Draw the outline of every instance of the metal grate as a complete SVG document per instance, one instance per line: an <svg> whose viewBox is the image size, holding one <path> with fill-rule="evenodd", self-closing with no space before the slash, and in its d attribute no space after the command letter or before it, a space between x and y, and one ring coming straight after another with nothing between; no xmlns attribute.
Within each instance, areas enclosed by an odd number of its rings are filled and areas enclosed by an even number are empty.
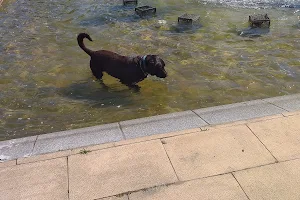
<svg viewBox="0 0 300 200"><path fill-rule="evenodd" d="M191 14L186 14L188 13L181 15L183 16L178 17L178 23L181 24L193 24L195 22L199 21L200 17L199 15Z"/></svg>
<svg viewBox="0 0 300 200"><path fill-rule="evenodd" d="M141 16L148 15L154 15L156 13L156 9L155 7L147 6L139 6L141 7L136 7L135 10L136 13Z"/></svg>
<svg viewBox="0 0 300 200"><path fill-rule="evenodd" d="M123 0L123 5L134 5L132 4L137 5L138 4L138 0Z"/></svg>
<svg viewBox="0 0 300 200"><path fill-rule="evenodd" d="M265 27L268 28L270 27L270 20L267 14L258 14L256 15L250 15L249 18L249 22L251 27L254 28L258 27L261 28Z"/></svg>

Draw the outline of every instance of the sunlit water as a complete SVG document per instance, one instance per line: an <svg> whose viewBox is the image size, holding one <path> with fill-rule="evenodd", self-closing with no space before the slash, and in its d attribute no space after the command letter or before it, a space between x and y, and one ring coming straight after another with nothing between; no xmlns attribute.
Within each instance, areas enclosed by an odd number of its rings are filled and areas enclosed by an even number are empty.
<svg viewBox="0 0 300 200"><path fill-rule="evenodd" d="M133 8L123 8L121 0L53 0L49 1L33 0L4 0L0 12L0 140L8 139L96 125L142 117L191 109L200 108L255 99L295 93L300 92L300 37L299 10L300 0L295 1L247 0L243 1L233 0L163 0L153 1L140 0L140 5L151 5L157 7L157 16L149 19L141 19L134 14ZM90 48L96 50L105 49L129 56L149 54L159 54L166 62L166 66L169 76L163 80L153 77L149 77L138 85L142 86L139 93L131 90L108 75L104 75L104 81L109 88L103 88L93 77L89 68L89 58L77 45L76 37L79 32L88 32L95 41L84 43ZM258 37L239 36L247 26L248 15L267 12L272 21L270 31ZM182 30L176 26L177 18L185 12L199 14L201 26L190 30Z"/></svg>

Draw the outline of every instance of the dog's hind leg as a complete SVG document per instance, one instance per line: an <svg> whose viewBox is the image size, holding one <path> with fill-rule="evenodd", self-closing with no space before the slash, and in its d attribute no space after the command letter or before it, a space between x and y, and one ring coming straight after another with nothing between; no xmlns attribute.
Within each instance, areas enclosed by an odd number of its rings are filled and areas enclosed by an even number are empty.
<svg viewBox="0 0 300 200"><path fill-rule="evenodd" d="M93 74L97 79L101 80L103 76L103 73L101 71L97 71L97 72L92 69L91 69Z"/></svg>
<svg viewBox="0 0 300 200"><path fill-rule="evenodd" d="M90 68L94 76L98 79L102 79L103 75L103 73L101 69L102 68L97 68L97 71L93 66L92 59L90 62Z"/></svg>

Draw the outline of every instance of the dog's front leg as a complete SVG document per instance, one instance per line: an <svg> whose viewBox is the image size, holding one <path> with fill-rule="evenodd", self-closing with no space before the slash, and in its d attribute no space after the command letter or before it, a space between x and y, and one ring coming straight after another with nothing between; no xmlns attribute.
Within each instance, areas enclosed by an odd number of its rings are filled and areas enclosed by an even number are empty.
<svg viewBox="0 0 300 200"><path fill-rule="evenodd" d="M139 92L141 87L135 84L126 84L127 86L135 92Z"/></svg>
<svg viewBox="0 0 300 200"><path fill-rule="evenodd" d="M110 88L103 82L103 79L97 79L99 83L103 86L103 88L107 90L108 89Z"/></svg>

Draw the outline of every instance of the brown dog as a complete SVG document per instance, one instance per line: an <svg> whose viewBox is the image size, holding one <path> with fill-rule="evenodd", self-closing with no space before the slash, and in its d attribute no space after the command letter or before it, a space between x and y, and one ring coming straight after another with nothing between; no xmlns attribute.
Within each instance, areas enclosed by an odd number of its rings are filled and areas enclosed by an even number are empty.
<svg viewBox="0 0 300 200"><path fill-rule="evenodd" d="M103 71L114 77L119 79L121 83L131 86L145 79L148 74L156 76L160 78L164 78L168 75L164 68L165 64L163 60L156 55L147 55L143 56L131 57L122 56L113 52L104 50L93 51L85 47L82 39L86 38L92 41L91 37L85 33L80 33L77 38L78 43L81 48L91 57L90 63L90 67L94 76L99 79L101 79L103 75Z"/></svg>

